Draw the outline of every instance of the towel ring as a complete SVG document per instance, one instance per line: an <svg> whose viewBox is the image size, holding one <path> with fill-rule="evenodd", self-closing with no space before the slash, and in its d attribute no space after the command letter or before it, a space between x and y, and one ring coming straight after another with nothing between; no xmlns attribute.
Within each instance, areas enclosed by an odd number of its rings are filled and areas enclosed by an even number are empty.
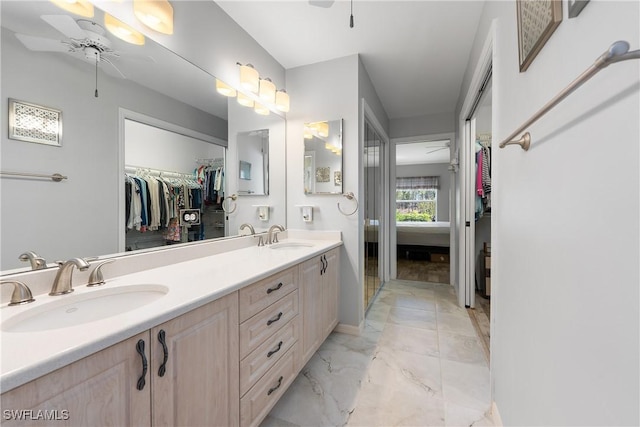
<svg viewBox="0 0 640 427"><path fill-rule="evenodd" d="M354 214L358 211L359 206L358 202L356 198L352 192L348 192L341 195L343 196L349 200L354 200L356 205L355 208L351 213L347 213L343 211L340 205L340 202L337 203L338 210L344 215L346 216L350 216Z"/></svg>
<svg viewBox="0 0 640 427"><path fill-rule="evenodd" d="M233 203L233 207L231 210L231 204L236 201L238 196L236 194L232 194L232 195L224 199L221 205L223 211L229 214L230 214L236 211L237 205L236 203ZM228 200L227 208L225 208L225 202L227 202Z"/></svg>

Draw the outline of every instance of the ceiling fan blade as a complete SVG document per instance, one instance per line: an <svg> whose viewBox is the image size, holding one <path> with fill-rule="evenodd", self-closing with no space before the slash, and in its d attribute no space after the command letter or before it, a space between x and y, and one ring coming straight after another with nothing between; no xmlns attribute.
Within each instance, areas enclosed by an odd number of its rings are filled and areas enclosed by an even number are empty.
<svg viewBox="0 0 640 427"><path fill-rule="evenodd" d="M87 37L85 32L76 22L73 18L67 15L42 15L41 17L42 19L68 38L83 39Z"/></svg>
<svg viewBox="0 0 640 427"><path fill-rule="evenodd" d="M115 75L116 77L120 77L126 80L126 76L119 70L115 64L108 59L101 55L100 60L102 62L104 62L110 65L117 73L118 74L113 73L109 73L105 67L105 72L106 72L111 75Z"/></svg>
<svg viewBox="0 0 640 427"><path fill-rule="evenodd" d="M70 52L70 47L66 44L59 40L52 39L41 37L27 35L16 33L16 37L20 40L27 49L34 51L62 52Z"/></svg>
<svg viewBox="0 0 640 427"><path fill-rule="evenodd" d="M148 63L156 63L157 61L152 57L148 55L143 55L125 52L116 51L112 53L106 53L106 55L109 55L114 58L128 61Z"/></svg>
<svg viewBox="0 0 640 427"><path fill-rule="evenodd" d="M428 155L432 153L446 149L449 149L449 147L439 147L441 148L436 148L432 150L427 152L426 155Z"/></svg>
<svg viewBox="0 0 640 427"><path fill-rule="evenodd" d="M325 8L329 8L333 5L334 1L335 0L308 0L308 1L310 5Z"/></svg>

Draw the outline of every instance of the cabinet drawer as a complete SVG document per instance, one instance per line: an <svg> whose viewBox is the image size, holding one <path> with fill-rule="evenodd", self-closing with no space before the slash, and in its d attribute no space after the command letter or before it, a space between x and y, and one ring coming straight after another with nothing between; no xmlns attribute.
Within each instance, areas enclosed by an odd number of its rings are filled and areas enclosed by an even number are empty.
<svg viewBox="0 0 640 427"><path fill-rule="evenodd" d="M299 338L300 316L296 316L290 321L279 331L269 338L240 362L240 396L244 395L253 385L259 379L297 342Z"/></svg>
<svg viewBox="0 0 640 427"><path fill-rule="evenodd" d="M240 313L240 323L248 319L295 289L297 289L297 284L295 280L295 268L289 269L242 289L239 291Z"/></svg>
<svg viewBox="0 0 640 427"><path fill-rule="evenodd" d="M299 310L298 291L295 290L286 296L254 316L240 325L240 359L245 357L265 341L269 337L279 330L298 314Z"/></svg>
<svg viewBox="0 0 640 427"><path fill-rule="evenodd" d="M241 427L250 427L257 426L264 418L286 390L296 377L298 371L298 367L296 362L299 358L299 349L297 341L282 357L249 391L241 400L240 405L240 409Z"/></svg>

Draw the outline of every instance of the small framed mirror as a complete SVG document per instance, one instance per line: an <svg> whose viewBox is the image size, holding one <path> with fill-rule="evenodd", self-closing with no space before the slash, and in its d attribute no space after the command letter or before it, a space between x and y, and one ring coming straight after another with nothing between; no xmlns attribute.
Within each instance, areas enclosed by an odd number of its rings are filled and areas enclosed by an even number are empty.
<svg viewBox="0 0 640 427"><path fill-rule="evenodd" d="M337 120L304 123L304 157L303 161L304 169L304 190L305 194L343 194L342 177L343 170L342 153L342 118Z"/></svg>
<svg viewBox="0 0 640 427"><path fill-rule="evenodd" d="M239 162L239 168L238 195L256 195L263 196L269 194L269 129L262 129L245 132L238 132L238 138L237 151Z"/></svg>

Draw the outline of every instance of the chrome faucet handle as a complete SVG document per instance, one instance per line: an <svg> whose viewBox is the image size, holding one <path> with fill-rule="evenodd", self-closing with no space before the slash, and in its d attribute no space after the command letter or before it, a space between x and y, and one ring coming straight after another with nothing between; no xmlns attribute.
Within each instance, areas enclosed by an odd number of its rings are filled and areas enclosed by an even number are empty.
<svg viewBox="0 0 640 427"><path fill-rule="evenodd" d="M83 271L89 268L90 266L83 258L73 258L61 264L54 280L51 291L49 295L53 296L62 295L73 292L72 283L72 274L74 265L80 270Z"/></svg>
<svg viewBox="0 0 640 427"><path fill-rule="evenodd" d="M103 265L115 262L115 259L108 259L98 264L90 274L87 286L90 287L99 286L105 284L105 280L104 280L101 268Z"/></svg>
<svg viewBox="0 0 640 427"><path fill-rule="evenodd" d="M3 284L13 284L14 286L9 306L21 305L35 301L30 290L27 285L22 282L18 281L0 281L0 285Z"/></svg>
<svg viewBox="0 0 640 427"><path fill-rule="evenodd" d="M263 235L259 235L258 238L259 238L258 245L259 247L264 246L265 246L265 241L264 243Z"/></svg>
<svg viewBox="0 0 640 427"><path fill-rule="evenodd" d="M272 243L278 243L278 235L279 231L278 230L274 230L273 234L273 238Z"/></svg>
<svg viewBox="0 0 640 427"><path fill-rule="evenodd" d="M46 260L38 255L32 251L26 251L19 256L19 261L26 261L30 262L32 270L37 270L46 268Z"/></svg>

